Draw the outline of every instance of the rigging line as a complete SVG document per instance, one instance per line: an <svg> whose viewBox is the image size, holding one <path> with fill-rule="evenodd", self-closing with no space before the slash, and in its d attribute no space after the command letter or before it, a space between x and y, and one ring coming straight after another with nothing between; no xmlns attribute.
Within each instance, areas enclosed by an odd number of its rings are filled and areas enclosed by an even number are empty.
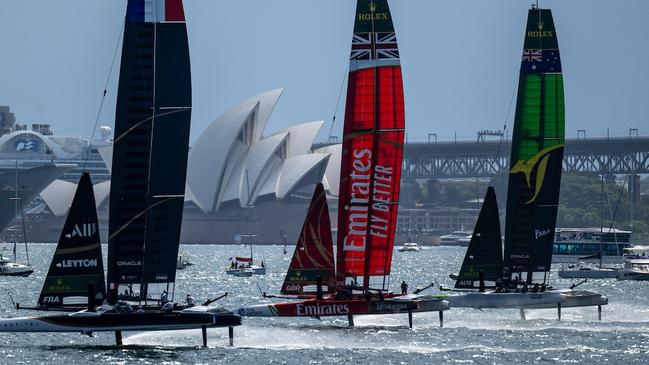
<svg viewBox="0 0 649 365"><path fill-rule="evenodd" d="M94 140L94 138L101 113L106 98L107 90L111 77L114 68L115 62L124 31L126 18L124 18L117 41L107 77L98 109L95 120L90 139L83 162L83 166L82 173L86 171L87 163L89 156Z"/></svg>
<svg viewBox="0 0 649 365"><path fill-rule="evenodd" d="M32 266L30 264L27 242L26 224L25 219L24 209L22 201L22 197L18 198L18 186L19 182L18 173L18 163L16 159L15 166L16 171L15 200L16 198L15 205L16 209L19 204L21 218L22 222L23 238L25 247L25 251L27 263L28 266ZM15 250L14 253L14 261L16 261L15 256ZM14 245L14 251L15 249L16 242ZM17 240L14 241L17 242ZM15 239L15 234L14 237Z"/></svg>
<svg viewBox="0 0 649 365"><path fill-rule="evenodd" d="M343 74L341 80L341 82L337 99L332 120L328 134L327 140L327 144L325 146L324 153L326 153L329 146L328 142L331 140L332 135L334 126L335 126L336 116L338 112L341 98L345 83L346 77L349 73L350 61L348 60Z"/></svg>
<svg viewBox="0 0 649 365"><path fill-rule="evenodd" d="M620 191L617 201L615 209L612 213L611 216L611 221L608 232L611 233L616 215L622 198L625 187L627 181L628 175L625 178L621 188ZM609 212L611 208L610 200L607 193L607 198L609 205ZM617 244L617 234L615 231L614 234L615 241Z"/></svg>
<svg viewBox="0 0 649 365"><path fill-rule="evenodd" d="M497 161L501 154L503 145L507 135L507 126L509 122L511 115L512 107L518 90L517 86L520 81L520 71L519 76L515 81L512 89L512 93L505 120L505 124L503 126L503 134L500 139L495 157ZM494 176L491 176L489 183L489 186L492 186Z"/></svg>

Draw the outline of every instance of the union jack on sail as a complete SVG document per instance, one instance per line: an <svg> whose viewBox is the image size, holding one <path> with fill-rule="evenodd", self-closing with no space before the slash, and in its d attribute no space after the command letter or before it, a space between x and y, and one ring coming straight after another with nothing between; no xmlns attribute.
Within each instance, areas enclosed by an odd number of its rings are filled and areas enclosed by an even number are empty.
<svg viewBox="0 0 649 365"><path fill-rule="evenodd" d="M395 32L375 32L371 33L355 33L352 40L352 50L350 58L352 60L395 60L400 59L396 36Z"/></svg>
<svg viewBox="0 0 649 365"><path fill-rule="evenodd" d="M523 53L522 60L524 61L531 62L535 61L538 62L542 62L542 50L524 50Z"/></svg>

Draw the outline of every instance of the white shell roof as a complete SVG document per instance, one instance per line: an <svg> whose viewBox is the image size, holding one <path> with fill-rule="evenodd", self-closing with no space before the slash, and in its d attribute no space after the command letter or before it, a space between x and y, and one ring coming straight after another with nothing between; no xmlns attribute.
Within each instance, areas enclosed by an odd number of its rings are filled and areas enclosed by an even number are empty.
<svg viewBox="0 0 649 365"><path fill-rule="evenodd" d="M218 197L224 181L228 181L224 175L226 167L228 161L238 157L230 155L232 148L249 117L253 117L253 143L261 138L262 132L283 89L276 89L258 95L246 100L223 114L207 127L190 150L188 164L188 173L187 184L192 196L196 199L195 202L203 211L207 212L215 210L218 204Z"/></svg>
<svg viewBox="0 0 649 365"><path fill-rule="evenodd" d="M55 180L40 193L40 196L47 205L54 215L58 217L67 214L75 194L77 188L77 184L62 180ZM106 202L110 188L110 181L106 181L93 185L94 195L97 207L99 207Z"/></svg>
<svg viewBox="0 0 649 365"><path fill-rule="evenodd" d="M330 160L336 161L334 169L339 172L340 156L340 145L337 154L315 153L311 151L314 140L325 122L321 121L304 123L287 128L265 137L262 133L283 89L275 89L246 100L218 117L200 136L189 152L186 193L185 201L191 201L206 213L218 211L221 203L229 201L237 201L241 206L252 205L259 196L272 195L281 200L299 187L304 177L318 169L324 170ZM44 191L43 199L56 215L66 214L77 185L61 181L53 184ZM95 185L95 195L99 207L108 197L110 182L106 181ZM110 172L112 147L100 147L99 152ZM328 182L328 186L335 185L335 190L329 189L337 194L337 174L332 175L327 167L327 176L335 176L335 183ZM248 198L248 184L252 197ZM337 147L329 147L333 152Z"/></svg>
<svg viewBox="0 0 649 365"><path fill-rule="evenodd" d="M325 169L326 166L329 159L329 154L315 153L313 154L306 154L293 157L287 159L282 167L280 179L277 190L277 197L281 199L290 194L295 187L299 185L303 177L307 175L315 169Z"/></svg>
<svg viewBox="0 0 649 365"><path fill-rule="evenodd" d="M275 89L246 100L217 118L200 136L190 151L188 165L187 196L206 213L217 211L224 202L237 201L243 207L254 203L259 196L271 194L280 199L289 194L300 182L303 176L322 164L327 158L326 154L315 157L295 157L311 155L313 142L325 122L318 121L299 124L274 133L267 137L263 137L263 132L271 113L281 94L284 89ZM252 131L252 136L248 138L240 138L247 131ZM248 199L248 188L252 196Z"/></svg>
<svg viewBox="0 0 649 365"><path fill-rule="evenodd" d="M342 144L336 144L314 150L314 153L329 153L330 155L329 162L327 166L323 180L323 184L326 190L332 195L337 197L339 194L339 183L341 167Z"/></svg>
<svg viewBox="0 0 649 365"><path fill-rule="evenodd" d="M279 131L276 133L287 133L290 135L288 149L290 155L307 154L311 152L312 146L317 135L324 124L324 121L315 121L299 124Z"/></svg>

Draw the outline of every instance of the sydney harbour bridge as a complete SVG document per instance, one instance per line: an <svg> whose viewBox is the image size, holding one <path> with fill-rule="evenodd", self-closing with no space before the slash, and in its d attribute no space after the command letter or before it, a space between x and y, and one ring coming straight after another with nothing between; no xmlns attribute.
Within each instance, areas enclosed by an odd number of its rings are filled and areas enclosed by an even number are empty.
<svg viewBox="0 0 649 365"><path fill-rule="evenodd" d="M402 178L413 179L490 177L509 166L508 160L512 142L508 140L496 141L477 141L405 143L404 160ZM588 172L600 174L631 175L649 173L649 137L629 136L631 137L566 139L563 167L566 172Z"/></svg>

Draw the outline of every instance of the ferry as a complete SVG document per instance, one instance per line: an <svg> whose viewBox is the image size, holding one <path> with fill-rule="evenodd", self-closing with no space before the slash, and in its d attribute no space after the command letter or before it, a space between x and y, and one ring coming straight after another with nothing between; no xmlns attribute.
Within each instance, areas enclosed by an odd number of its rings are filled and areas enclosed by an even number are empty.
<svg viewBox="0 0 649 365"><path fill-rule="evenodd" d="M451 233L440 237L440 245L445 246L468 246L472 232L464 231L454 231ZM464 240L461 243L460 240ZM468 237L468 241L466 240Z"/></svg>
<svg viewBox="0 0 649 365"><path fill-rule="evenodd" d="M614 228L556 228L553 249L553 263L571 263L580 262L579 258L585 256L595 254L601 252L603 263L622 263L624 259L624 255L625 249L631 247L631 231L625 231Z"/></svg>

